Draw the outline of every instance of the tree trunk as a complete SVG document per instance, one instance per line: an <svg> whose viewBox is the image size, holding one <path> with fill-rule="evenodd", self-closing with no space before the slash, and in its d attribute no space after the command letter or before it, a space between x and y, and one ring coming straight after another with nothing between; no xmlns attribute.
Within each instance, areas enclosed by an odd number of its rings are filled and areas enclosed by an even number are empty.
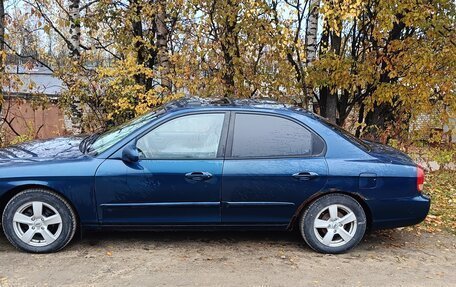
<svg viewBox="0 0 456 287"><path fill-rule="evenodd" d="M337 108L339 99L338 92L339 91L336 91L332 93L328 90L328 95L326 103L326 118L332 123L336 124L337 122ZM335 55L339 55L340 54L341 44L341 39L340 34L335 33L337 32L332 31L330 34L331 42L331 52L335 54Z"/></svg>
<svg viewBox="0 0 456 287"><path fill-rule="evenodd" d="M386 130L387 125L393 126L396 120L398 115L392 104L384 102L379 104L375 103L373 109L366 114L365 121L366 126L363 131L364 134L371 139L376 140L380 140L380 138L385 136L381 132ZM395 40L400 40L403 31L405 27L405 23L402 21L403 15L396 15L398 21L394 23L393 27L389 34L385 48L387 54L388 52L388 44ZM388 64L384 56L382 57L381 68L380 83L393 83L397 81L398 77L391 78L387 69ZM393 105L395 100L393 98ZM379 50L377 46L376 50Z"/></svg>
<svg viewBox="0 0 456 287"><path fill-rule="evenodd" d="M319 16L318 12L318 8L320 5L320 0L310 0L309 7L309 15L307 19L306 32L305 38L306 48L306 65L307 67L311 66L313 61L315 61L317 54L317 44L318 20ZM306 84L306 95L304 105L306 109L312 109L313 89Z"/></svg>
<svg viewBox="0 0 456 287"><path fill-rule="evenodd" d="M80 0L69 0L69 15L70 27L69 31L70 35L70 38L67 44L69 49L69 57L76 60L80 60L80 34L81 36L80 27ZM71 126L67 126L68 130L75 134L82 133L83 131L83 108L80 101L79 97L73 97L72 102L70 106L70 118ZM72 86L75 82L75 80L68 80L68 85Z"/></svg>
<svg viewBox="0 0 456 287"><path fill-rule="evenodd" d="M326 118L327 116L327 103L329 95L330 92L328 87L321 87L319 91L319 98L320 114L321 116ZM329 42L330 28L328 24L329 23L324 23L323 32L321 38L320 51L320 55L326 53L329 46Z"/></svg>
<svg viewBox="0 0 456 287"><path fill-rule="evenodd" d="M361 103L360 108L358 112L358 127L356 129L355 136L358 138L360 138L362 130L361 124L363 123L365 107L365 104L363 103Z"/></svg>
<svg viewBox="0 0 456 287"><path fill-rule="evenodd" d="M238 46L238 38L236 30L237 21L233 21L232 15L227 15L223 24L225 29L224 33L221 37L221 49L223 54L224 60L225 70L223 76L223 80L226 88L224 96L229 97L236 96L240 96L236 93L235 84L235 80L234 80L236 71L234 62L235 58L240 56ZM238 2L227 1L227 8L230 13L238 13Z"/></svg>
<svg viewBox="0 0 456 287"><path fill-rule="evenodd" d="M321 116L325 117L332 123L337 124L337 111L339 98L338 91L331 92L331 87L325 87L320 88L320 108ZM336 55L340 55L341 43L341 39L340 35L332 31L327 21L324 25L322 37L321 39L320 54L328 53L328 47L330 52Z"/></svg>
<svg viewBox="0 0 456 287"><path fill-rule="evenodd" d="M3 52L5 47L4 42L5 27L4 26L5 15L4 6L4 0L0 0L0 52ZM3 59L4 58L0 57L0 68L2 72L3 70Z"/></svg>
<svg viewBox="0 0 456 287"><path fill-rule="evenodd" d="M162 0L157 2L158 12L156 16L157 41L158 57L158 61L160 74L161 84L164 89L165 87L165 94L171 93L170 69L170 65L168 49L168 37L169 33L168 28L166 24L166 1Z"/></svg>
<svg viewBox="0 0 456 287"><path fill-rule="evenodd" d="M235 96L235 88L234 77L235 73L233 57L230 52L230 49L228 45L223 44L221 45L224 57L225 66L225 70L223 76L223 80L226 88L224 97L230 97Z"/></svg>
<svg viewBox="0 0 456 287"><path fill-rule="evenodd" d="M139 0L133 0L130 5L130 9L132 9L131 27L132 29L136 54L136 63L141 66L146 65L153 70L155 63L155 52L153 53L147 49L144 43L145 42L144 35L144 29L142 21L142 10L143 8ZM137 73L134 77L136 83L140 84L145 86L146 90L150 90L152 87L152 83L146 77L144 73ZM151 47L154 43L154 39L150 39ZM155 33L156 24L152 27Z"/></svg>
<svg viewBox="0 0 456 287"><path fill-rule="evenodd" d="M80 28L80 0L69 0L69 11L70 31L69 29L70 35L70 42L69 46L70 52L70 57L75 58L80 58L80 52L79 50L80 46L80 37L81 33Z"/></svg>
<svg viewBox="0 0 456 287"><path fill-rule="evenodd" d="M5 47L4 42L5 27L4 26L5 15L4 6L4 0L0 0L0 55L0 81L4 80L2 79L4 74L4 63L3 52ZM3 109L3 95L0 90L0 114L2 113Z"/></svg>
<svg viewBox="0 0 456 287"><path fill-rule="evenodd" d="M337 93L330 93L329 91L326 104L326 117L330 122L335 124L337 123L337 119L336 115L337 107L338 97Z"/></svg>
<svg viewBox="0 0 456 287"><path fill-rule="evenodd" d="M350 96L349 92L347 90L343 90L345 91L341 94L337 103L337 109L338 115L337 124L341 126L343 126L347 117L349 114L351 110L351 106L348 105L348 101Z"/></svg>

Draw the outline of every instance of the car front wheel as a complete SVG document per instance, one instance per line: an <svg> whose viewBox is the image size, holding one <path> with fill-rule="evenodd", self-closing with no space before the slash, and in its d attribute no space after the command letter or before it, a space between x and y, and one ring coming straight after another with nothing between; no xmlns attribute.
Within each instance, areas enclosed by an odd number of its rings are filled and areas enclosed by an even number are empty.
<svg viewBox="0 0 456 287"><path fill-rule="evenodd" d="M336 254L345 252L356 246L362 239L366 230L366 216L362 207L356 200L349 196L341 194L329 194L319 198L310 204L303 214L299 223L301 233L305 241L310 247L318 252Z"/></svg>
<svg viewBox="0 0 456 287"><path fill-rule="evenodd" d="M52 192L41 189L31 189L22 192L13 197L5 207L2 218L2 223L4 232L8 240L17 248L24 251L36 253L45 253L58 251L67 245L74 236L76 228L76 217L71 207L62 197Z"/></svg>

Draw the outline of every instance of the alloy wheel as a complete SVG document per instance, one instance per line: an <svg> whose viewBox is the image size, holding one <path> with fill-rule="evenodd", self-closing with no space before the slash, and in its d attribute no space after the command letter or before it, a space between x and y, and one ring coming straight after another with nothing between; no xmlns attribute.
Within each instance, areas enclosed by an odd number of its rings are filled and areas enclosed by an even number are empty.
<svg viewBox="0 0 456 287"><path fill-rule="evenodd" d="M17 209L13 218L13 229L18 238L28 245L39 247L47 246L57 240L62 231L62 217L56 209L47 203L39 201L33 201L24 204Z"/></svg>
<svg viewBox="0 0 456 287"><path fill-rule="evenodd" d="M344 205L338 204L332 204L322 209L317 215L314 221L314 232L318 241L328 247L338 247L346 244L355 236L357 228L357 219L354 212L351 209Z"/></svg>

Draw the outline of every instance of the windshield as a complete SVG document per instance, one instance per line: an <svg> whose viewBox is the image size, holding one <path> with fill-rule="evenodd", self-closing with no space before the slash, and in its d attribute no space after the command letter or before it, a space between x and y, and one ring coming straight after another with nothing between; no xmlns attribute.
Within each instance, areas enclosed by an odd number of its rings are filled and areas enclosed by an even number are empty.
<svg viewBox="0 0 456 287"><path fill-rule="evenodd" d="M127 136L132 132L143 126L153 119L164 113L165 109L160 109L143 115L133 119L119 126L113 128L97 136L95 141L87 148L86 152L96 155L101 153L105 151L118 142Z"/></svg>
<svg viewBox="0 0 456 287"><path fill-rule="evenodd" d="M318 115L314 115L317 116L320 121L328 127L351 142L359 147L364 150L370 151L370 149L369 145L362 140L356 137L349 132L345 130L339 126L330 122L326 119Z"/></svg>

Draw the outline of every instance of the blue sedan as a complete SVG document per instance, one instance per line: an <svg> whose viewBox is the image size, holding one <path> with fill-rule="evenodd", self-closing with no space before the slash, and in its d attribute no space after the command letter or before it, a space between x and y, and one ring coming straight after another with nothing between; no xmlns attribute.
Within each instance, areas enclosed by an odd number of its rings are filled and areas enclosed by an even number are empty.
<svg viewBox="0 0 456 287"><path fill-rule="evenodd" d="M270 101L184 98L108 131L83 138L74 137L24 143L0 150L0 211L2 215L2 226L7 239L20 250L37 253L53 252L62 249L71 241L77 230L132 229L231 229L299 230L307 244L316 251L326 253L342 253L356 246L368 230L391 228L416 224L424 220L430 208L430 199L422 193L424 177L423 171L407 155L390 147L357 139L342 129L309 112Z"/></svg>

